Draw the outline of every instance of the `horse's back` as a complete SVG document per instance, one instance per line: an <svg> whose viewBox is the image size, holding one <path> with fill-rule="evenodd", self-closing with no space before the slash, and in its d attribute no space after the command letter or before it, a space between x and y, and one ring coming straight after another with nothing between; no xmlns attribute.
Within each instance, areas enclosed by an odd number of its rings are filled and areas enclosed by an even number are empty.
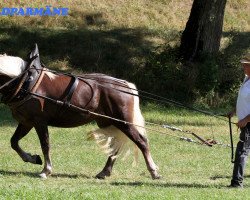
<svg viewBox="0 0 250 200"><path fill-rule="evenodd" d="M88 74L84 74L79 77L87 80L89 79L90 80L94 80L101 83L106 84L104 83L108 84L106 83L115 84L119 84L124 85L124 86L128 84L129 83L125 80L116 78L105 74L99 73L92 73Z"/></svg>

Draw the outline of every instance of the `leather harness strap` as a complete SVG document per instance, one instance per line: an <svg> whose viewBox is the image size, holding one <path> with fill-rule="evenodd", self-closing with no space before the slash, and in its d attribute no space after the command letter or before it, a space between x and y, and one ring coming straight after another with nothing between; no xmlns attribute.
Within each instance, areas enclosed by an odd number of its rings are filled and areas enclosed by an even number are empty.
<svg viewBox="0 0 250 200"><path fill-rule="evenodd" d="M31 89L30 91L33 92L35 92L39 86L44 76L45 72L45 70L41 70L41 71L40 75L35 84Z"/></svg>
<svg viewBox="0 0 250 200"><path fill-rule="evenodd" d="M18 94L22 88L24 88L29 91L36 91L32 89L36 89L39 85L40 84L39 81L41 82L44 73L42 72L45 70L39 70L39 73L35 72L37 71L34 65L33 65L35 60L37 59L37 56L34 56L34 58L32 58L30 64L28 65L26 70L17 86L15 86L16 88L13 94L9 97L8 96L7 102L10 103L18 96Z"/></svg>
<svg viewBox="0 0 250 200"><path fill-rule="evenodd" d="M66 101L65 99L64 106L65 104L68 108L69 107L71 99L76 88L77 88L79 81L79 79L75 76L71 76L72 78L70 82L70 87L66 96L65 97Z"/></svg>
<svg viewBox="0 0 250 200"><path fill-rule="evenodd" d="M25 72L20 82L16 88L15 92L12 94L10 98L8 98L8 101L11 102L16 96L21 89L28 76L28 75L27 71L26 74Z"/></svg>

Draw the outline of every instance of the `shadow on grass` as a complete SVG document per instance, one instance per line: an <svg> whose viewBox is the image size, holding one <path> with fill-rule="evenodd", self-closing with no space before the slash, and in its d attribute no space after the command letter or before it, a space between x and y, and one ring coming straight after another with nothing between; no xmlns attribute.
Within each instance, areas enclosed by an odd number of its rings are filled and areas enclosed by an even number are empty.
<svg viewBox="0 0 250 200"><path fill-rule="evenodd" d="M210 177L211 180L222 179L231 179L232 177L233 176L228 176L224 175L226 176L221 175L218 175ZM250 178L250 175L244 175L244 178Z"/></svg>
<svg viewBox="0 0 250 200"><path fill-rule="evenodd" d="M1 27L0 31L8 36L2 38L1 43L0 52L21 57L25 59L27 54L33 47L34 43L38 43L42 60L49 69L51 67L47 64L58 60L63 61L67 61L66 63L69 67L87 72L97 72L110 74L119 78L132 79L133 74L135 74L140 66L145 62L145 58L149 55L152 49L152 43L144 38L150 35L145 29L139 28L135 29L123 28L118 28L110 30L78 29L69 30L36 28L14 27Z"/></svg>
<svg viewBox="0 0 250 200"><path fill-rule="evenodd" d="M40 178L38 174L40 173L30 172L20 172L8 171L0 170L0 174L4 176L6 175L7 176L17 176L22 175L30 177L39 178ZM69 174L59 173L55 173L51 175L50 176L50 177L55 178L68 178L75 179L80 178L89 179L93 177L82 174Z"/></svg>
<svg viewBox="0 0 250 200"><path fill-rule="evenodd" d="M172 187L177 188L222 188L220 189L225 188L225 185L219 184L221 185L208 185L192 183L175 183L167 182L161 183L155 182L157 183L151 182L152 183L144 182L112 182L111 185L116 186L129 186L133 187L142 186L155 187L172 188Z"/></svg>
<svg viewBox="0 0 250 200"><path fill-rule="evenodd" d="M211 185L213 184L207 185L195 183L180 183L164 182L160 182L162 183L151 181L153 182L143 182L139 181L133 182L125 182L119 181L121 182L116 181L118 182L111 182L110 185L115 186L125 186L138 187L142 186L151 187L173 188L214 188L223 189L227 188L227 185L220 184L218 185ZM3 176L24 176L41 179L38 175L38 173L32 172L19 172L0 170L0 175ZM94 177L83 174L72 174L56 173L49 176L52 178L59 178L78 179L80 178L85 179L95 179ZM231 176L215 176L210 178L210 179L214 180L222 178L231 180ZM244 177L246 178L250 178L250 174ZM101 179L99 183L101 183L102 185L102 183ZM248 187L246 184L244 187ZM104 183L107 184L107 182Z"/></svg>

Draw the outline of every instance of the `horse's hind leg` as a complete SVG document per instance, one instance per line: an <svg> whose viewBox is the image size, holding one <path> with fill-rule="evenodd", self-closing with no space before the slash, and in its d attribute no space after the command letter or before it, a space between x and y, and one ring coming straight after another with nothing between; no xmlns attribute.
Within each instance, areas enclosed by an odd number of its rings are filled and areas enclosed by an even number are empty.
<svg viewBox="0 0 250 200"><path fill-rule="evenodd" d="M16 130L11 139L11 146L18 154L22 159L25 162L29 162L35 164L42 164L42 161L39 155L32 155L28 153L27 153L21 149L18 143L23 137L27 135L32 128L32 126L26 126L20 123L19 124Z"/></svg>
<svg viewBox="0 0 250 200"><path fill-rule="evenodd" d="M139 132L135 126L131 125L124 125L121 129L138 147L141 151L143 155L148 169L151 175L152 179L159 179L160 177L160 175L158 175L157 170L158 169L152 158L149 148L149 145L146 137L139 133Z"/></svg>
<svg viewBox="0 0 250 200"><path fill-rule="evenodd" d="M118 144L118 147L117 144L115 145L116 149L112 149L114 148L113 144L114 144L116 140L116 136L117 136L120 134L124 135L120 130L115 127L105 123L102 119L102 121L98 121L97 119L97 123L100 128L94 131L90 132L90 138L94 138L99 145L104 149L104 151L108 152L109 156L107 161L104 167L101 172L96 175L95 177L99 179L105 179L105 178L110 176L113 168L113 166L116 160L119 149L120 148Z"/></svg>
<svg viewBox="0 0 250 200"><path fill-rule="evenodd" d="M37 133L39 138L42 150L44 157L44 168L40 174L41 179L42 178L45 178L52 173L52 165L49 152L50 152L49 134L47 125L40 123L42 124L40 124L36 126L35 127Z"/></svg>
<svg viewBox="0 0 250 200"><path fill-rule="evenodd" d="M116 155L112 155L110 156L109 156L104 168L103 169L101 172L96 175L96 178L101 179L105 179L105 177L107 177L111 175L112 169L116 159Z"/></svg>

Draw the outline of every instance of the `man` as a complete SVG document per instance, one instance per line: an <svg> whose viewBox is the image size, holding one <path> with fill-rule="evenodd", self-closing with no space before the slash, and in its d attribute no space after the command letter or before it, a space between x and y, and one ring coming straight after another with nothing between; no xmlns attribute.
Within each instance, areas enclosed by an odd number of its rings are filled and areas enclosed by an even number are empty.
<svg viewBox="0 0 250 200"><path fill-rule="evenodd" d="M247 158L250 151L250 54L248 54L240 61L243 67L245 75L245 78L239 90L238 95L236 109L236 113L238 118L238 122L237 125L240 129L241 131L240 135L240 139L237 145L235 156L235 159L232 179L229 187L242 188L243 188L243 176ZM230 112L228 117L232 117L234 112Z"/></svg>

